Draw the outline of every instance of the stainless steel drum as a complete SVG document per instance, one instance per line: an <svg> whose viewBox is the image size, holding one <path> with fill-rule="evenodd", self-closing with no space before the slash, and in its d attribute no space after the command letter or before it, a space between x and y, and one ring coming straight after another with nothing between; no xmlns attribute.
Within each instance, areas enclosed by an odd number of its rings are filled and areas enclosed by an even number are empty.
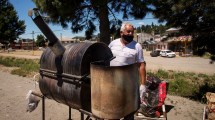
<svg viewBox="0 0 215 120"><path fill-rule="evenodd" d="M108 46L102 43L76 43L72 44L65 45L65 51L63 55L56 56L49 47L42 55L40 61L40 75L39 86L41 91L43 95L58 102L65 104L75 109L82 109L87 111L91 111L91 103L90 80L89 76L90 72L90 63L96 61L103 61L108 60L112 58L112 53Z"/></svg>
<svg viewBox="0 0 215 120"><path fill-rule="evenodd" d="M97 117L99 118L112 119L119 119L139 109L139 77L137 64L128 65L124 66L120 66L112 67L103 65L101 62L94 62L96 63L91 63L90 69L91 75L91 103L92 114Z"/></svg>

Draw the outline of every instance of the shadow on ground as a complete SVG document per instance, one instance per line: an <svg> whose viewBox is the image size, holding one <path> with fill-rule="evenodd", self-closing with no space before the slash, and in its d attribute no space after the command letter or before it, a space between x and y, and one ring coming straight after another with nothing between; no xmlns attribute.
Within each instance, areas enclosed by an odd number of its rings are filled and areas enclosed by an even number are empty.
<svg viewBox="0 0 215 120"><path fill-rule="evenodd" d="M172 105L165 105L165 109L167 113L171 111L170 110L174 108L174 106Z"/></svg>

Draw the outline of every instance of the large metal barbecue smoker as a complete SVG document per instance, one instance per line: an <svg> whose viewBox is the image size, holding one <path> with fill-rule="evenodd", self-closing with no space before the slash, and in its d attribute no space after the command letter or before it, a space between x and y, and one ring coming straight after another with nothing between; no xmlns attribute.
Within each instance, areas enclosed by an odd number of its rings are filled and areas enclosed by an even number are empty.
<svg viewBox="0 0 215 120"><path fill-rule="evenodd" d="M136 111L139 107L139 97L138 93L139 87L138 78L139 80L137 64L135 64L124 66L119 66L113 67L109 66L110 62L114 58L111 51L108 46L102 43L74 43L68 44L64 46L61 43L48 26L40 15L37 9L34 9L29 13L34 22L46 37L49 41L49 47L43 53L40 60L40 70L39 87L41 92L43 96L47 98L52 99L58 102L69 106L69 119L71 119L71 108L79 110L81 113L81 119L84 119L84 115L88 115L86 119L93 117L97 119L119 119L131 113ZM43 119L45 119L45 108L43 103ZM32 17L32 13L34 13L34 18Z"/></svg>

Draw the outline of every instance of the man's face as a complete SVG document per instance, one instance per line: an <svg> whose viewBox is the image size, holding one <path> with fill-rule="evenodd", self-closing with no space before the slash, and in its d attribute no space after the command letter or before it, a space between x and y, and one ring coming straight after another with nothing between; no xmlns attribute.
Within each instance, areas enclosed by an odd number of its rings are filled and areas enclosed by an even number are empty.
<svg viewBox="0 0 215 120"><path fill-rule="evenodd" d="M133 36L134 32L134 28L130 25L126 25L125 28L125 30L123 31L121 31L121 37L122 35Z"/></svg>
<svg viewBox="0 0 215 120"><path fill-rule="evenodd" d="M133 42L133 38L134 30L133 26L129 25L127 25L126 24L125 29L124 31L121 31L121 37L124 43L127 44L131 42L132 40Z"/></svg>

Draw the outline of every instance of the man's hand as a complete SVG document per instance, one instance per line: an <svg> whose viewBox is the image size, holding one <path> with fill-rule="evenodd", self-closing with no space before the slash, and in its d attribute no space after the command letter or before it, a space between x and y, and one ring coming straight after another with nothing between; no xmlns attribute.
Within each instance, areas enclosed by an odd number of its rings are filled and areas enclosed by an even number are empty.
<svg viewBox="0 0 215 120"><path fill-rule="evenodd" d="M146 89L145 85L141 84L140 87L140 94L141 102L143 100L143 96L146 91Z"/></svg>

